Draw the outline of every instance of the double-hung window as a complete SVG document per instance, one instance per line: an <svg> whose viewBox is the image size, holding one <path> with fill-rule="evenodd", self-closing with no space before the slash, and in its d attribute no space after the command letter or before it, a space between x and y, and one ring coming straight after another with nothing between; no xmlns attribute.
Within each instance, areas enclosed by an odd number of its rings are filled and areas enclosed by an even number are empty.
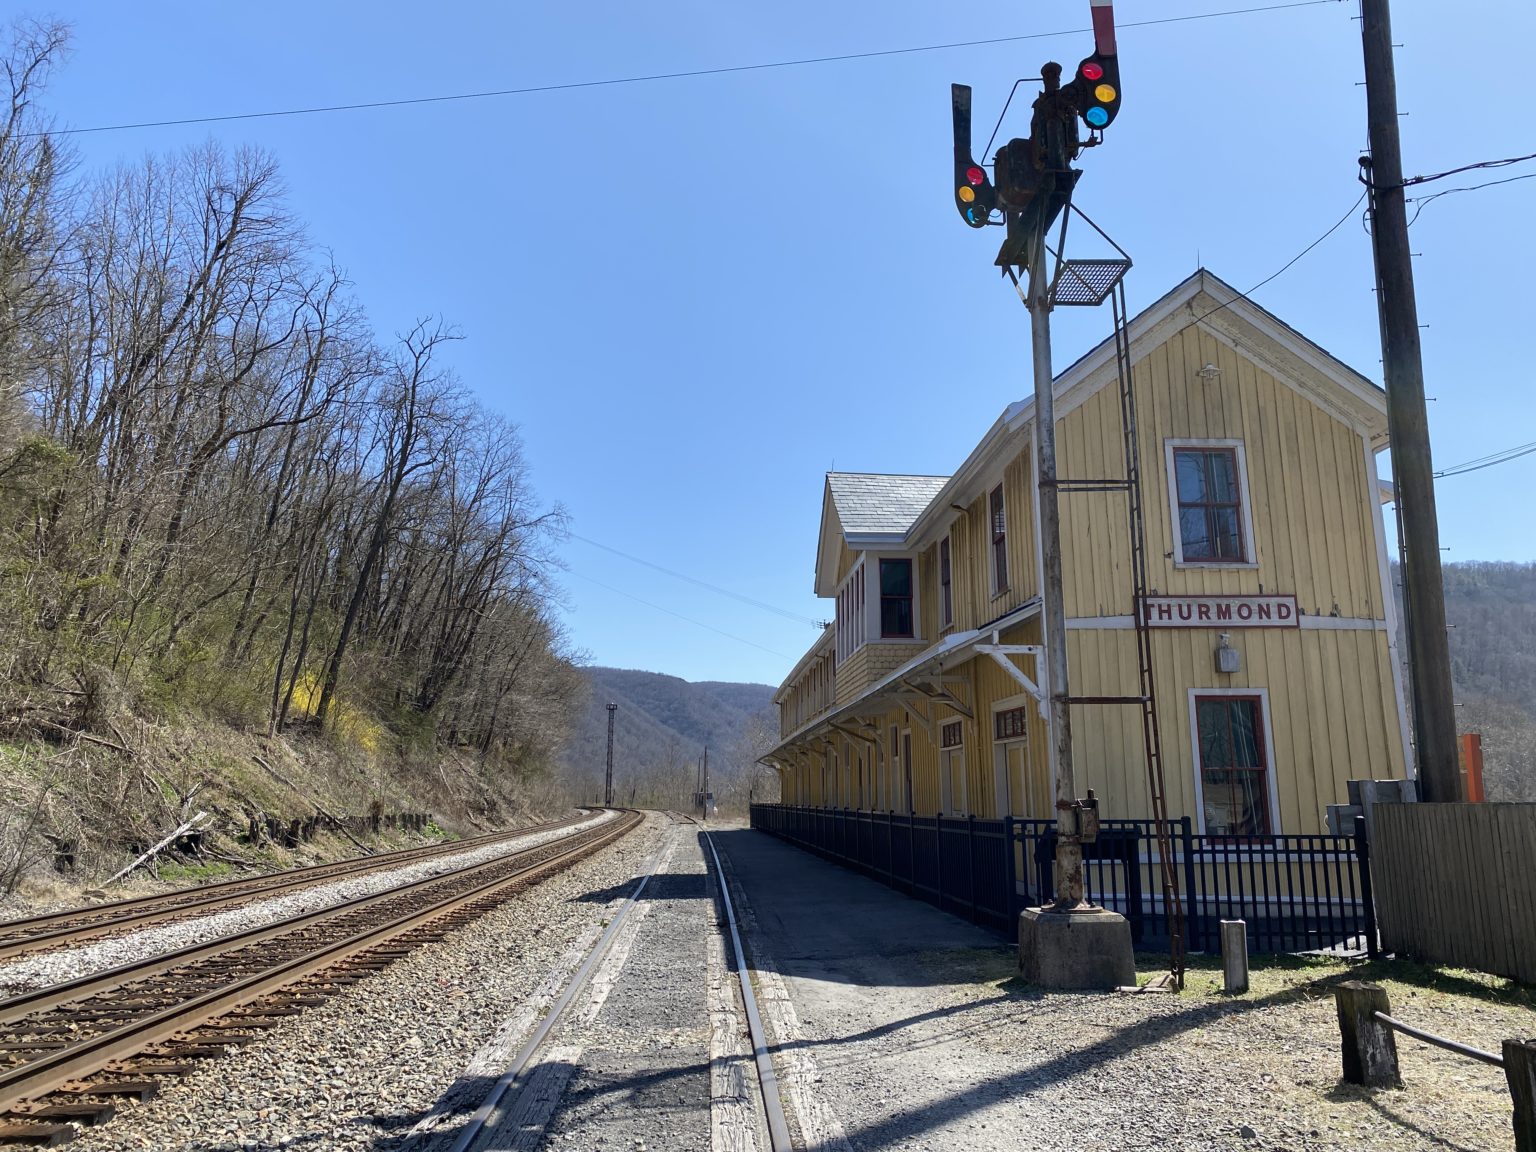
<svg viewBox="0 0 1536 1152"><path fill-rule="evenodd" d="M1195 695L1194 705L1205 835L1237 837L1266 836L1272 834L1270 792L1263 723L1263 699L1257 695Z"/></svg>
<svg viewBox="0 0 1536 1152"><path fill-rule="evenodd" d="M1181 564L1208 565L1248 565L1254 561L1247 495L1244 485L1244 460L1241 442L1235 441L1187 443L1170 442L1168 450L1175 529L1176 561Z"/></svg>
<svg viewBox="0 0 1536 1152"><path fill-rule="evenodd" d="M883 638L910 638L914 636L912 560L904 559L880 559L879 564L881 634Z"/></svg>
<svg viewBox="0 0 1536 1152"><path fill-rule="evenodd" d="M989 495L989 518L991 533L991 560L994 596L1007 592L1009 586L1006 535L1006 517L1003 488L1000 483Z"/></svg>
<svg viewBox="0 0 1536 1152"><path fill-rule="evenodd" d="M952 563L950 537L946 536L939 542L939 567L941 619L941 627L950 627L953 623Z"/></svg>

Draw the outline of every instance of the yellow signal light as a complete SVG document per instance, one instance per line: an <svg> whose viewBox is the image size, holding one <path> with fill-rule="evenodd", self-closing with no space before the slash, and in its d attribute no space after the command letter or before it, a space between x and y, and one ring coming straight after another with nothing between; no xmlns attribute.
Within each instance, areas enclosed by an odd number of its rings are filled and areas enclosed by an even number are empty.
<svg viewBox="0 0 1536 1152"><path fill-rule="evenodd" d="M1100 103L1113 103L1117 98L1117 91L1111 84L1100 84L1094 90L1094 96Z"/></svg>
<svg viewBox="0 0 1536 1152"><path fill-rule="evenodd" d="M968 185L963 185L957 189L957 195L960 200L965 203L970 203L974 201L975 197L975 191Z"/></svg>

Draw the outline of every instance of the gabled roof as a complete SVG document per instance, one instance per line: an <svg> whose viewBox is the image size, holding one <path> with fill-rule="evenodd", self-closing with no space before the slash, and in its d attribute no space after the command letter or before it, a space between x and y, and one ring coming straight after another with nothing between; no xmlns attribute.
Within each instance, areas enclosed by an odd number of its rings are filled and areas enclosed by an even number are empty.
<svg viewBox="0 0 1536 1152"><path fill-rule="evenodd" d="M856 552L877 547L900 549L909 530L950 478L945 476L904 475L830 472L826 474L821 531L818 543L815 589L819 596L834 595L841 544Z"/></svg>
<svg viewBox="0 0 1536 1152"><path fill-rule="evenodd" d="M1136 361L1183 328L1193 323L1266 368L1279 381L1345 423L1360 429L1374 449L1385 447L1387 432L1385 393L1381 387L1202 267L1131 319L1127 327L1132 361ZM921 547L940 528L950 503L969 501L987 473L1010 454L1010 438L1032 434L1034 396L1010 405L926 510L914 522L909 545ZM1053 390L1057 420L1117 379L1112 334L1054 377Z"/></svg>
<svg viewBox="0 0 1536 1152"><path fill-rule="evenodd" d="M903 535L947 481L947 476L896 475L831 472L827 474L827 488L835 507L845 535Z"/></svg>

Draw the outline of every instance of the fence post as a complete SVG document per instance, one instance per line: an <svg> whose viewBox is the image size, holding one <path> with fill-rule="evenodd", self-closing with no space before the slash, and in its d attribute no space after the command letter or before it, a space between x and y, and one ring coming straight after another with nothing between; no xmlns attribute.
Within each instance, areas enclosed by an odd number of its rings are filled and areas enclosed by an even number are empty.
<svg viewBox="0 0 1536 1152"><path fill-rule="evenodd" d="M1502 1047L1502 1054L1514 1108L1513 1121L1516 1152L1536 1152L1536 1041L1504 1040Z"/></svg>
<svg viewBox="0 0 1536 1152"><path fill-rule="evenodd" d="M943 911L943 865L942 856L943 816L940 812L935 818L935 863L936 885L936 902L939 909Z"/></svg>
<svg viewBox="0 0 1536 1152"><path fill-rule="evenodd" d="M1246 922L1242 919L1221 921L1219 926L1224 978L1224 991L1233 994L1246 993L1249 989L1249 969Z"/></svg>
<svg viewBox="0 0 1536 1152"><path fill-rule="evenodd" d="M1186 815L1180 818L1181 845L1184 858L1186 925L1187 947L1195 951L1204 951L1203 920L1200 914L1200 902L1197 884L1198 873L1195 864L1191 817Z"/></svg>
<svg viewBox="0 0 1536 1152"><path fill-rule="evenodd" d="M1017 921L1017 865L1015 857L1014 830L1014 819L1009 815L1003 819L1003 833L1005 857L1005 879L1006 887L1003 911L1006 927L1016 925Z"/></svg>
<svg viewBox="0 0 1536 1152"><path fill-rule="evenodd" d="M1401 1087L1395 1040L1391 1028L1375 1019L1376 1011L1388 1016L1392 1011L1386 990L1380 986L1358 981L1345 981L1335 986L1336 1006L1342 1041L1343 1076L1347 1082L1372 1087Z"/></svg>
<svg viewBox="0 0 1536 1152"><path fill-rule="evenodd" d="M978 906L977 891L977 875L975 849L974 814L967 813L967 851L971 914L972 921L976 923Z"/></svg>
<svg viewBox="0 0 1536 1152"><path fill-rule="evenodd" d="M1363 816L1356 816L1354 822L1354 846L1359 868L1361 897L1364 913L1364 930L1366 937L1368 958L1377 959L1380 954L1379 936L1374 905L1367 821Z"/></svg>

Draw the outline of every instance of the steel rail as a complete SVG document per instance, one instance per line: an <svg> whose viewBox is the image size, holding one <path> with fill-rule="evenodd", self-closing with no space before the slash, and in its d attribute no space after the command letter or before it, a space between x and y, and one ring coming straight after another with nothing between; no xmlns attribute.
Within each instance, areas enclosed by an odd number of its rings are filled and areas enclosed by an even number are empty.
<svg viewBox="0 0 1536 1152"><path fill-rule="evenodd" d="M575 816L568 819L441 844L304 867L157 894L0 922L0 960L56 946L66 940L91 938L127 928L137 928L207 910L222 904L235 904L361 874L476 849L494 843L566 828L590 817Z"/></svg>
<svg viewBox="0 0 1536 1152"><path fill-rule="evenodd" d="M424 890L430 886L502 868L524 854L549 848L550 842L464 867L343 901L328 906L192 944L65 981L40 987L0 1000L0 1025L9 1024L34 1013L111 991L118 987L230 952Z"/></svg>
<svg viewBox="0 0 1536 1152"><path fill-rule="evenodd" d="M585 986L592 972L607 952L660 864L665 848L663 844L658 846L637 886L611 921L583 962L508 1067L492 1086L475 1112L468 1118L451 1147L450 1152L466 1152L477 1140L502 1099L514 1087L520 1092L526 1085L526 1071L554 1028L564 1017L578 991Z"/></svg>
<svg viewBox="0 0 1536 1152"><path fill-rule="evenodd" d="M428 905L243 977L221 987L123 1023L103 1033L0 1072L0 1112L44 1094L158 1042L164 1041L309 975L314 974L445 915L484 900L499 898L500 889L548 874L619 839L640 823L640 814L630 812L589 832L579 833L563 842L561 851ZM438 882L469 877L509 858L433 878ZM542 845L526 851L531 854L551 846Z"/></svg>
<svg viewBox="0 0 1536 1152"><path fill-rule="evenodd" d="M772 1152L793 1152L793 1145L785 1117L775 1071L756 1001L725 873L709 831L702 831L703 836L714 860L718 883L733 946L737 972L757 1068L763 1106L768 1127Z"/></svg>

